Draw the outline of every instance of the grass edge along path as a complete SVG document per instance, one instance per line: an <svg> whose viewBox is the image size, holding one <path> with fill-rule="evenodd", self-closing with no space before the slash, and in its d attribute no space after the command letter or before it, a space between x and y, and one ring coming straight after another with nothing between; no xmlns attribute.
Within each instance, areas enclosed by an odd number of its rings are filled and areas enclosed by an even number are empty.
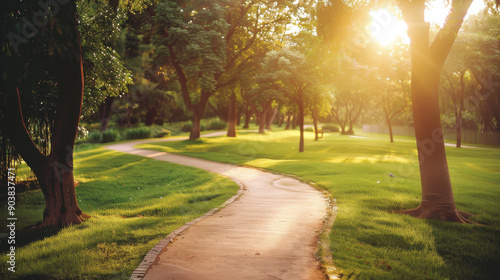
<svg viewBox="0 0 500 280"><path fill-rule="evenodd" d="M18 219L17 226L17 242L22 244L16 244L16 273L7 271L6 254L0 255L0 279L128 279L148 251L164 238L168 233L212 209L222 204L238 191L238 185L228 178L197 169L107 150L98 145L88 145L75 152L75 179L81 183L76 189L80 207L93 218L79 225L65 228L59 231L50 231L30 230L29 228L41 219L45 202L40 191L30 191L18 194L16 214ZM0 219L5 220L3 216L7 211L1 211Z"/></svg>
<svg viewBox="0 0 500 280"><path fill-rule="evenodd" d="M329 239L334 261L341 278L349 279L496 279L499 272L500 254L498 250L500 231L500 210L496 201L500 200L500 149L494 148L472 149L458 149L447 146L447 152L457 206L462 210L476 214L472 219L484 225L465 225L428 220L421 220L393 213L393 210L406 209L418 206L421 193L415 145L413 141L402 141L390 144L384 136L370 135L371 139L340 136L335 133L325 133L324 139L312 142L311 135L306 134L306 153L297 153L298 131L293 131L270 132L265 135L241 134L236 139L222 138L203 139L195 142L157 143L144 144L138 147L173 153L177 153L219 161L265 169L297 176L331 192L337 201L339 211Z"/></svg>

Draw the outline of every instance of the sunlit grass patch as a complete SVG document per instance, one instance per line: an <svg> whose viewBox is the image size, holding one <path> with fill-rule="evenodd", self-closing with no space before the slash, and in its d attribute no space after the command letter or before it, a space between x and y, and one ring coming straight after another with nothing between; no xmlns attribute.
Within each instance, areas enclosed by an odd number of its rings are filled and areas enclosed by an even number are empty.
<svg viewBox="0 0 500 280"><path fill-rule="evenodd" d="M41 220L45 202L40 191L31 191L18 194L16 213L17 218L16 263L16 273L7 272L7 257L3 246L0 258L0 279L128 279L147 252L174 229L220 205L237 192L238 186L234 182L224 177L197 169L107 150L98 145L85 147L75 152L75 179L81 183L76 189L78 202L84 212L91 215L91 219L79 225L65 228L59 231L29 229ZM6 211L1 211L0 219L5 220Z"/></svg>
<svg viewBox="0 0 500 280"><path fill-rule="evenodd" d="M306 133L305 153L298 153L298 131L290 131L274 131L263 134L246 134L233 138L221 137L201 140L194 143L186 142L152 143L141 147L163 151L175 152L207 159L255 167L298 176L327 190L337 199L339 211L329 237L333 258L341 276L346 279L496 279L500 272L497 267L500 262L499 242L500 230L500 209L497 204L500 199L500 148L462 148L446 147L457 208L474 214L471 219L483 225L467 225L417 219L407 216L395 214L394 210L407 209L419 206L421 193L418 161L415 142L408 137L390 144L387 135L363 134L364 138L349 137L326 132L321 140L313 141L313 133Z"/></svg>

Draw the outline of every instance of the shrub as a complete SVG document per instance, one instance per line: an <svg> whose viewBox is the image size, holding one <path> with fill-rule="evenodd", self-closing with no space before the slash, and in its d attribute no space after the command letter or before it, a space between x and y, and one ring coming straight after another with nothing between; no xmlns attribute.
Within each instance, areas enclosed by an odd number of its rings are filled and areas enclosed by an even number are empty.
<svg viewBox="0 0 500 280"><path fill-rule="evenodd" d="M223 121L218 119L214 119L209 121L208 120L207 130L221 130L226 128L227 126L226 122Z"/></svg>
<svg viewBox="0 0 500 280"><path fill-rule="evenodd" d="M187 121L189 122L183 122L181 126L181 131L186 132L190 132L192 128L192 124L193 125L191 121Z"/></svg>
<svg viewBox="0 0 500 280"><path fill-rule="evenodd" d="M305 126L304 131L309 132L314 132L314 127L310 126L311 127L306 127Z"/></svg>
<svg viewBox="0 0 500 280"><path fill-rule="evenodd" d="M151 129L147 127L138 127L136 128L131 128L124 131L123 138L128 140L133 139L141 139L150 138L151 136Z"/></svg>
<svg viewBox="0 0 500 280"><path fill-rule="evenodd" d="M156 131L153 133L153 137L157 138L161 138L166 137L171 135L171 131L166 129L162 129L158 131Z"/></svg>
<svg viewBox="0 0 500 280"><path fill-rule="evenodd" d="M157 118L154 120L154 124L161 126L163 126L165 122L163 118Z"/></svg>
<svg viewBox="0 0 500 280"><path fill-rule="evenodd" d="M114 130L110 129L112 130L107 130L102 133L102 143L115 142L118 138L118 131Z"/></svg>
<svg viewBox="0 0 500 280"><path fill-rule="evenodd" d="M87 136L88 141L92 143L101 143L103 139L103 136L101 132L99 131L96 131L89 133Z"/></svg>
<svg viewBox="0 0 500 280"><path fill-rule="evenodd" d="M334 132L339 132L340 130L338 126L333 124L324 124L326 125L322 125L323 131Z"/></svg>

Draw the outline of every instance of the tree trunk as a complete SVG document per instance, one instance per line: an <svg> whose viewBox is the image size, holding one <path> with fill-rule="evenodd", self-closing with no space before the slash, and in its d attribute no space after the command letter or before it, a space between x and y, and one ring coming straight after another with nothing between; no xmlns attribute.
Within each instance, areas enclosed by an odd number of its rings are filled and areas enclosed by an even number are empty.
<svg viewBox="0 0 500 280"><path fill-rule="evenodd" d="M60 5L60 11L56 16L57 20L64 26L68 26L70 34L64 37L69 41L61 43L77 51L68 53L63 57L54 57L54 69L59 83L56 102L56 113L51 140L51 150L48 157L41 153L33 142L26 128L21 111L21 101L17 89L13 89L15 94L10 94L7 101L11 105L7 106L12 121L8 122L10 137L16 149L36 175L42 189L46 204L43 220L41 227L50 226L65 226L73 224L78 224L89 217L79 207L76 198L73 171L73 148L78 128L82 105L83 91L83 74L80 39L78 30L76 6L74 1L70 1L67 5Z"/></svg>
<svg viewBox="0 0 500 280"><path fill-rule="evenodd" d="M247 106L245 114L245 122L243 127L244 129L248 129L249 127L250 122L252 114L251 108L250 108Z"/></svg>
<svg viewBox="0 0 500 280"><path fill-rule="evenodd" d="M202 91L200 100L198 104L192 106L193 120L193 124L192 129L190 133L189 140L193 141L200 138L201 132L200 127L201 121L211 93L207 92L203 92Z"/></svg>
<svg viewBox="0 0 500 280"><path fill-rule="evenodd" d="M263 134L264 132L265 134L266 117L268 110L267 108L264 108L258 119L259 119L259 133Z"/></svg>
<svg viewBox="0 0 500 280"><path fill-rule="evenodd" d="M429 42L429 24L425 23L424 18L425 1L402 2L401 7L403 14L408 25L408 34L411 40L411 50L412 72L411 85L414 122L420 167L420 174L422 189L422 200L418 208L404 211L402 212L420 218L432 218L441 220L461 222L468 222L463 212L457 210L455 204L446 156L440 117L438 92L441 69L454 41L471 1L458 2L454 0L452 5L456 4L444 27L438 34L431 46Z"/></svg>
<svg viewBox="0 0 500 280"><path fill-rule="evenodd" d="M291 121L291 116L289 113L287 116L285 130L289 130L290 129Z"/></svg>
<svg viewBox="0 0 500 280"><path fill-rule="evenodd" d="M106 97L104 103L102 103L99 107L99 112L98 112L100 120L101 125L100 126L100 130L101 132L106 130L108 126L111 115L112 109L112 105L115 98L116 97Z"/></svg>
<svg viewBox="0 0 500 280"><path fill-rule="evenodd" d="M391 121L389 117L387 115L386 117L386 121L389 129L390 139L390 143L393 143L394 142L393 137L393 133Z"/></svg>
<svg viewBox="0 0 500 280"><path fill-rule="evenodd" d="M228 126L227 137L236 137L236 127L237 119L236 121L237 113L237 104L236 95L234 91L233 91L231 95L228 113Z"/></svg>
<svg viewBox="0 0 500 280"><path fill-rule="evenodd" d="M277 106L271 111L270 111L266 117L266 129L268 130L272 130L271 125L273 122L277 114L278 108L278 106Z"/></svg>
<svg viewBox="0 0 500 280"><path fill-rule="evenodd" d="M299 148L299 152L304 152L304 108L302 92L299 92L298 99L298 103L299 113L298 111L299 117L299 125L300 133Z"/></svg>
<svg viewBox="0 0 500 280"><path fill-rule="evenodd" d="M462 137L461 138L462 118L462 113L460 110L457 115L456 113L456 122L455 126L456 130L456 147L459 148L461 147Z"/></svg>
<svg viewBox="0 0 500 280"><path fill-rule="evenodd" d="M311 109L311 114L313 119L313 123L315 135L315 141L318 141L319 138L318 133L317 116L316 110L314 108L312 111Z"/></svg>
<svg viewBox="0 0 500 280"><path fill-rule="evenodd" d="M297 126L297 115L295 114L293 115L292 124L292 130L295 130Z"/></svg>
<svg viewBox="0 0 500 280"><path fill-rule="evenodd" d="M158 110L155 108L150 108L152 109L148 109L146 113L145 124L146 126L150 126L153 125L154 121L158 113Z"/></svg>

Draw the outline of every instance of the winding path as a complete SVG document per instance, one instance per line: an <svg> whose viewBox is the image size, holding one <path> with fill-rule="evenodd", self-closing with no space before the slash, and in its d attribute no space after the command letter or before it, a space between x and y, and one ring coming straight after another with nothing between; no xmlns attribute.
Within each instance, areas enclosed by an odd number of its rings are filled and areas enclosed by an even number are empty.
<svg viewBox="0 0 500 280"><path fill-rule="evenodd" d="M299 279L315 280L325 278L314 255L316 252L318 233L321 229L324 217L327 213L327 203L321 192L310 186L293 178L253 169L180 155L134 148L138 143L183 140L184 138L173 139L137 141L112 145L107 147L109 149L202 169L229 177L241 185L240 196L231 198L223 209L216 209L174 231L149 252L141 264L134 272L131 279L162 280L213 280L238 279L259 280L284 279L288 280ZM222 135L219 132L202 137Z"/></svg>

